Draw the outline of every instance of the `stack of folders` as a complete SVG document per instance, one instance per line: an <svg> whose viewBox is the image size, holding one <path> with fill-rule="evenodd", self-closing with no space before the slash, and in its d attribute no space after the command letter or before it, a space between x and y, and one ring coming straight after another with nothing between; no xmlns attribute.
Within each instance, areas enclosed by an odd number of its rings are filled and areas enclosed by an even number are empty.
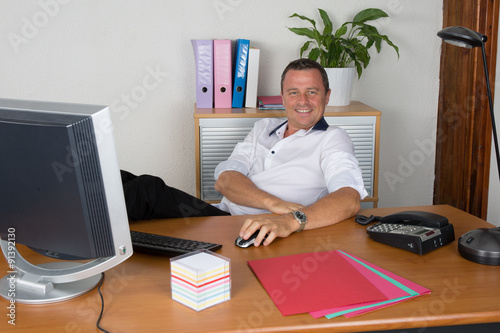
<svg viewBox="0 0 500 333"><path fill-rule="evenodd" d="M238 39L233 44L232 40L226 39L223 40L218 39L214 40L191 40L195 57L196 71L196 103L198 108L241 108L245 107L256 108L260 53L260 49L250 46L250 41L246 39Z"/></svg>
<svg viewBox="0 0 500 333"><path fill-rule="evenodd" d="M230 299L231 280L230 277L230 259L216 254L207 250L199 250L187 254L175 257L171 259L171 278L172 298L180 303L185 305L197 311L199 311L214 305L221 303Z"/></svg>
<svg viewBox="0 0 500 333"><path fill-rule="evenodd" d="M250 261L248 263L283 316L304 313L308 313L315 318L325 317L329 319L341 316L349 318L415 298L422 295L429 294L430 290L417 284L344 251L330 251L309 253Z"/></svg>

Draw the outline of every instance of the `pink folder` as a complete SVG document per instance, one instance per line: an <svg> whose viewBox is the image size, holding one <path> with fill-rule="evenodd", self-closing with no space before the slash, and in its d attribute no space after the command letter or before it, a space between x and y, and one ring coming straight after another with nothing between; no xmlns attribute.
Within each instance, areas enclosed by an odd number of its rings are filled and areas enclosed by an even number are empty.
<svg viewBox="0 0 500 333"><path fill-rule="evenodd" d="M231 108L232 104L232 63L231 40L214 40L214 100L215 108Z"/></svg>
<svg viewBox="0 0 500 333"><path fill-rule="evenodd" d="M350 318L362 314L396 304L418 296L431 293L430 290L395 274L363 260L350 254L341 251L337 251L364 276L368 279L387 297L389 301L377 302L369 302L362 304L349 305L340 307L321 310L309 313L315 318L325 316L328 318L333 318L340 315ZM408 290L412 291L410 294Z"/></svg>
<svg viewBox="0 0 500 333"><path fill-rule="evenodd" d="M371 283L354 267L336 251L307 253L281 257L249 261L248 264L257 276L269 295L283 315L289 315L315 311L353 304L387 300L386 296Z"/></svg>

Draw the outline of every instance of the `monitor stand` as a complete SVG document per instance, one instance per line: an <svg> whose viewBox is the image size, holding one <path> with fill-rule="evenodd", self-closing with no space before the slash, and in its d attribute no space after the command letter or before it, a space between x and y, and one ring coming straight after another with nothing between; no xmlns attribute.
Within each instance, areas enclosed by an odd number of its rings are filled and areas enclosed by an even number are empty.
<svg viewBox="0 0 500 333"><path fill-rule="evenodd" d="M96 260L85 264L70 261L52 262L38 265L34 265L25 260L14 246L8 246L8 242L4 240L0 240L1 247L5 257L13 262L11 266L8 259L7 261L11 269L0 281L0 295L4 298L12 302L30 304L41 304L58 302L74 298L93 290L101 280L102 274L98 274L87 277L83 274L78 278L79 271L83 272L94 266L99 264L101 260Z"/></svg>

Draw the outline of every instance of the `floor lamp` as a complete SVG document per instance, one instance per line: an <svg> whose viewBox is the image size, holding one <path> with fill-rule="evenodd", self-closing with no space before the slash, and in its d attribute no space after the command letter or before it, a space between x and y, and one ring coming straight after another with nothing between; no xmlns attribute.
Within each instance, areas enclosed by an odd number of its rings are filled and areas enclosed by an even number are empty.
<svg viewBox="0 0 500 333"><path fill-rule="evenodd" d="M500 265L500 227L496 228L482 228L469 231L460 237L458 243L458 251L464 258L477 263L491 265ZM491 117L498 172L500 177L500 160L497 135L494 116L493 104L491 94L489 76L487 66L484 43L487 41L487 37L482 34L460 26L452 26L439 31L437 35L449 44L467 48L481 47L482 51L483 63L487 87L487 92Z"/></svg>

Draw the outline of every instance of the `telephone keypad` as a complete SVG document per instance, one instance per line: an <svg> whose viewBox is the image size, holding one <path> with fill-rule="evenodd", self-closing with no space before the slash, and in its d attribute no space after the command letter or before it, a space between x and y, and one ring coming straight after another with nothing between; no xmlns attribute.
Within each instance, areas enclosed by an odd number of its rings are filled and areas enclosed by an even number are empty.
<svg viewBox="0 0 500 333"><path fill-rule="evenodd" d="M424 240L440 235L439 229L430 228L417 225L406 224L390 223L378 223L374 225L367 228L369 232L383 233L400 234L416 236Z"/></svg>
<svg viewBox="0 0 500 333"><path fill-rule="evenodd" d="M377 232L398 232L396 231L403 232L414 232L423 228L420 226L411 225L399 224L380 223L369 228L372 229L370 230Z"/></svg>

